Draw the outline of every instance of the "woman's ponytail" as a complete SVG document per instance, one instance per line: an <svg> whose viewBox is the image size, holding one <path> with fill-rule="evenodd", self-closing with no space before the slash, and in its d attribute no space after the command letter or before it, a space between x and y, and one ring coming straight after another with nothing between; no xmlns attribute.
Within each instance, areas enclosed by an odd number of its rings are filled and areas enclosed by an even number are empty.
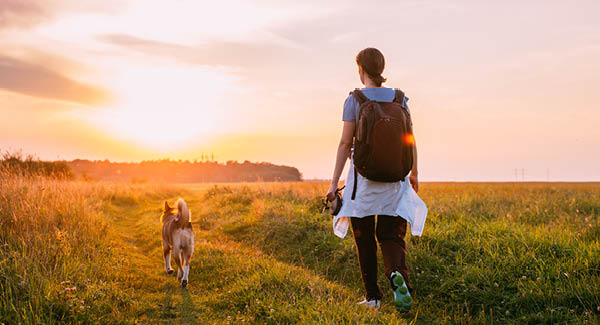
<svg viewBox="0 0 600 325"><path fill-rule="evenodd" d="M370 79L379 87L380 87L382 83L386 81L387 79L382 76L381 74L376 76L373 76L369 74Z"/></svg>

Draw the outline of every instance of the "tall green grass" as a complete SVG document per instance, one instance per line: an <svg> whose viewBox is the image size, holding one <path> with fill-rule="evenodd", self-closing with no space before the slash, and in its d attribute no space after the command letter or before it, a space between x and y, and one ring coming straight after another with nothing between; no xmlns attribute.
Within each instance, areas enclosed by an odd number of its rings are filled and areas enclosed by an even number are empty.
<svg viewBox="0 0 600 325"><path fill-rule="evenodd" d="M572 322L597 322L600 311L600 239L600 184L441 184L423 184L421 194L430 210L423 237L407 237L411 279L416 290L416 304L411 315L427 322L465 321L531 323ZM330 218L317 212L319 205L318 196L325 190L325 186L297 185L217 187L206 192L204 214L199 222L223 233L230 239L258 249L281 261L305 268L320 276L362 293L352 234L342 241L332 235ZM388 282L381 278L381 288L389 288ZM383 302L391 300L390 289Z"/></svg>

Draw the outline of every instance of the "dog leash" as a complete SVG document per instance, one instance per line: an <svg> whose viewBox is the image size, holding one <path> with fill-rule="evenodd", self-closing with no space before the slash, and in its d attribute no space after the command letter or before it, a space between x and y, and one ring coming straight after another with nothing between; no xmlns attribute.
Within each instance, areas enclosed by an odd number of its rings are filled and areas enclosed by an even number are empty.
<svg viewBox="0 0 600 325"><path fill-rule="evenodd" d="M335 200L339 199L339 201L338 206L336 210L338 210L338 212L340 207L341 209L341 205L339 203L341 203L341 191L345 188L345 184L343 187L339 188L336 189L335 194ZM329 207L329 201L326 195L326 197L323 199L322 200L323 208L321 212L322 213L324 213L326 209L331 209L330 205ZM333 213L335 211L332 211L332 215ZM336 212L334 215L337 214Z"/></svg>

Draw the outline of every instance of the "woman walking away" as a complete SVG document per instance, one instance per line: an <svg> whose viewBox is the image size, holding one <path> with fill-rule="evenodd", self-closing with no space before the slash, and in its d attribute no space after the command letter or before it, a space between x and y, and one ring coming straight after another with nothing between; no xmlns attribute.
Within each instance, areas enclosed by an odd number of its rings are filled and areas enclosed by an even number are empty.
<svg viewBox="0 0 600 325"><path fill-rule="evenodd" d="M358 53L356 59L360 80L366 87L353 91L344 102L342 136L339 144L331 186L327 194L328 200L334 201L339 179L347 159L352 158L342 197L342 208L333 220L334 233L344 239L350 222L354 235L363 283L366 290L366 298L358 304L373 308L379 308L383 294L377 282L377 241L381 248L384 264L384 272L390 281L394 297L394 304L399 311L408 312L412 303L411 290L406 263L406 245L404 240L408 220L413 235L421 235L427 212L426 206L416 193L418 186L417 152L412 129L412 123L407 105L408 100L402 91L381 86L386 80L382 75L385 63L383 54L375 48L366 48Z"/></svg>

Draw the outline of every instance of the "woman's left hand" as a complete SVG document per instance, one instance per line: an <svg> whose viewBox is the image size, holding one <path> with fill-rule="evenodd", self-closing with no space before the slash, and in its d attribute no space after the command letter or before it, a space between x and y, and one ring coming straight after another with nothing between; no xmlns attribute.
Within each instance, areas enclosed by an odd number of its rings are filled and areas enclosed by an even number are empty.
<svg viewBox="0 0 600 325"><path fill-rule="evenodd" d="M332 182L332 183L326 195L328 201L331 202L335 200L335 196L337 188L337 182Z"/></svg>
<svg viewBox="0 0 600 325"><path fill-rule="evenodd" d="M411 173L410 177L409 175L409 180L411 184L412 188L413 186L414 191L418 193L419 186L418 182L418 178L417 174L413 173Z"/></svg>

